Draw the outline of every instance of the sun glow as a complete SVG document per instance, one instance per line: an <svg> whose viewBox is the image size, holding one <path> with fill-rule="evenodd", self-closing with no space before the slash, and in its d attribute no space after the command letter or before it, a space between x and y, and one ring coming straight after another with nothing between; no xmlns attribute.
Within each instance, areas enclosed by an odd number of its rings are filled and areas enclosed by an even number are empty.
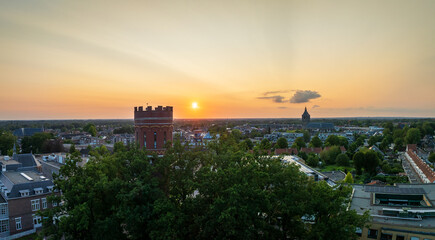
<svg viewBox="0 0 435 240"><path fill-rule="evenodd" d="M192 105L193 110L194 109L198 109L199 107L198 108L198 103L197 102L193 102Z"/></svg>

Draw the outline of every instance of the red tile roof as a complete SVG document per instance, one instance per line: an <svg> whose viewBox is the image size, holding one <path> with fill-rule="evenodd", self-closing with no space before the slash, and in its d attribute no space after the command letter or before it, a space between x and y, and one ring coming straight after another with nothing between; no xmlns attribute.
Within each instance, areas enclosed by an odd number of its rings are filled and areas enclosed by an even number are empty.
<svg viewBox="0 0 435 240"><path fill-rule="evenodd" d="M435 182L435 172L425 163L420 159L413 149L417 149L416 148L415 144L409 144L407 147L407 152L414 162L423 173L429 180L432 184L433 183Z"/></svg>
<svg viewBox="0 0 435 240"><path fill-rule="evenodd" d="M296 155L298 154L298 150L295 148L283 148L279 149L275 149L275 154L279 155L280 154L285 154Z"/></svg>

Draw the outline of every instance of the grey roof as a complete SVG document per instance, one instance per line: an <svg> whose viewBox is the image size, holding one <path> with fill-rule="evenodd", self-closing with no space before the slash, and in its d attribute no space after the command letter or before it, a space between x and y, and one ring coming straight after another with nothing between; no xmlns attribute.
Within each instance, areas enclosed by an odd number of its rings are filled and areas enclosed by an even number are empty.
<svg viewBox="0 0 435 240"><path fill-rule="evenodd" d="M41 178L42 174L36 171L7 171L1 173L0 180L10 193L4 197L7 199L21 197L20 191L29 190L29 196L35 195L34 189L42 188L44 194L49 192L47 188L49 186L54 186L53 182L47 178ZM29 177L34 180L29 180L20 174L23 173Z"/></svg>
<svg viewBox="0 0 435 240"><path fill-rule="evenodd" d="M13 159L17 161L23 165L20 167L31 167L36 166L36 160L33 155L34 154L14 154L13 157Z"/></svg>
<svg viewBox="0 0 435 240"><path fill-rule="evenodd" d="M335 129L334 124L330 123L324 123L320 122L320 123L313 122L306 124L306 128L313 129Z"/></svg>
<svg viewBox="0 0 435 240"><path fill-rule="evenodd" d="M346 176L346 174L344 172L340 171L331 171L327 172L321 172L325 175L330 179L336 182L343 180Z"/></svg>
<svg viewBox="0 0 435 240"><path fill-rule="evenodd" d="M366 211L368 211L372 217L372 222L374 222L386 225L392 225L419 228L421 232L427 229L433 229L435 226L435 217L424 217L417 219L394 217L383 215L384 208L402 210L403 206L387 205L389 206L372 204L372 194L375 193L402 194L419 194L424 193L428 200L432 203L432 207L424 207L412 206L410 210L435 210L433 206L435 202L435 184L396 184L396 187L389 186L381 187L375 186L353 185L354 190L351 201L350 210L355 210L357 213L362 214Z"/></svg>
<svg viewBox="0 0 435 240"><path fill-rule="evenodd" d="M416 188L418 187L412 188L402 188L394 186L377 186L365 185L364 187L364 191L367 192L381 193L396 194L425 194L425 190L422 188Z"/></svg>
<svg viewBox="0 0 435 240"><path fill-rule="evenodd" d="M43 132L43 128L18 128L20 129L16 129L13 133L15 136L19 137L32 136L33 134Z"/></svg>

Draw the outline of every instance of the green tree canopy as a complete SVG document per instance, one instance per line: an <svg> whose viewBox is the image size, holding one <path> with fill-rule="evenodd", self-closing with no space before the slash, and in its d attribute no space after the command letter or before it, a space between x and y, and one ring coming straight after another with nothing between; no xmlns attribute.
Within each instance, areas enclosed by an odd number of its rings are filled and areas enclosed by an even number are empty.
<svg viewBox="0 0 435 240"><path fill-rule="evenodd" d="M350 162L349 164L349 157L344 153L339 153L341 154L337 155L336 160L337 165L342 166L349 166Z"/></svg>
<svg viewBox="0 0 435 240"><path fill-rule="evenodd" d="M344 180L345 183L353 184L354 182L353 176L352 176L351 172L348 172L346 175L346 176Z"/></svg>
<svg viewBox="0 0 435 240"><path fill-rule="evenodd" d="M318 136L314 136L311 140L309 146L310 147L322 147L323 143L322 142Z"/></svg>
<svg viewBox="0 0 435 240"><path fill-rule="evenodd" d="M62 191L62 196L49 200L64 201L63 205L43 213L45 217L43 234L50 234L53 238L78 239L254 239L356 239L355 231L356 227L362 228L368 219L367 215L362 216L346 209L351 189L343 186L331 187L324 182L313 182L293 164L284 164L279 158L259 156L237 151L219 142L211 143L205 148L186 149L182 144L176 141L163 157L152 156L147 152L135 148L106 155L95 154L83 168L76 165L81 159L76 152L60 171L61 176L55 176L55 188ZM52 220L54 216L58 217L54 224Z"/></svg>
<svg viewBox="0 0 435 240"><path fill-rule="evenodd" d="M421 136L420 130L416 128L412 128L407 131L407 132L405 140L407 144L416 144L420 142Z"/></svg>
<svg viewBox="0 0 435 240"><path fill-rule="evenodd" d="M282 137L278 139L277 142L277 148L288 148L288 142L286 138Z"/></svg>
<svg viewBox="0 0 435 240"><path fill-rule="evenodd" d="M306 145L304 139L301 137L297 137L299 138L296 138L292 146L293 147L298 148L296 149L301 149L302 147L306 147Z"/></svg>

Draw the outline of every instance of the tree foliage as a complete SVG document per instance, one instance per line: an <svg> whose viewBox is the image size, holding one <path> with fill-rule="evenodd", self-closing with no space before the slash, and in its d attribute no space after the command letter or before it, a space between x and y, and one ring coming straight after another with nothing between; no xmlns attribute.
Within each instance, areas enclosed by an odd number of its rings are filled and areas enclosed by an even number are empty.
<svg viewBox="0 0 435 240"><path fill-rule="evenodd" d="M318 136L314 136L311 140L309 146L310 147L322 147L323 144L321 140Z"/></svg>
<svg viewBox="0 0 435 240"><path fill-rule="evenodd" d="M88 134L92 134L90 135L94 137L97 135L97 131L96 127L93 123L89 123L83 127L83 129L84 131L90 133Z"/></svg>
<svg viewBox="0 0 435 240"><path fill-rule="evenodd" d="M110 154L94 151L93 156L84 167L77 166L80 159L77 151L60 171L60 176L55 176L55 187L63 193L55 201L64 201L63 205L45 213L47 218L44 222L44 234L50 235L54 238L77 239L288 239L356 239L355 229L364 225L368 218L346 209L351 191L345 186L329 187L325 182L315 182L307 178L295 165L285 164L278 158L260 156L236 150L238 145L229 145L221 141L209 143L206 148L188 149L177 141L168 150L163 157L152 156L147 152L135 148ZM51 220L53 216L57 216L55 223Z"/></svg>
<svg viewBox="0 0 435 240"><path fill-rule="evenodd" d="M9 151L13 149L14 144L16 141L16 137L9 132L4 132L0 131L0 151L2 155L6 155L8 152Z"/></svg>
<svg viewBox="0 0 435 240"><path fill-rule="evenodd" d="M350 184L354 183L354 180L352 175L351 172L348 172L346 175L345 180L344 178L344 182Z"/></svg>
<svg viewBox="0 0 435 240"><path fill-rule="evenodd" d="M288 142L286 138L282 137L278 139L277 142L277 148L288 148Z"/></svg>

